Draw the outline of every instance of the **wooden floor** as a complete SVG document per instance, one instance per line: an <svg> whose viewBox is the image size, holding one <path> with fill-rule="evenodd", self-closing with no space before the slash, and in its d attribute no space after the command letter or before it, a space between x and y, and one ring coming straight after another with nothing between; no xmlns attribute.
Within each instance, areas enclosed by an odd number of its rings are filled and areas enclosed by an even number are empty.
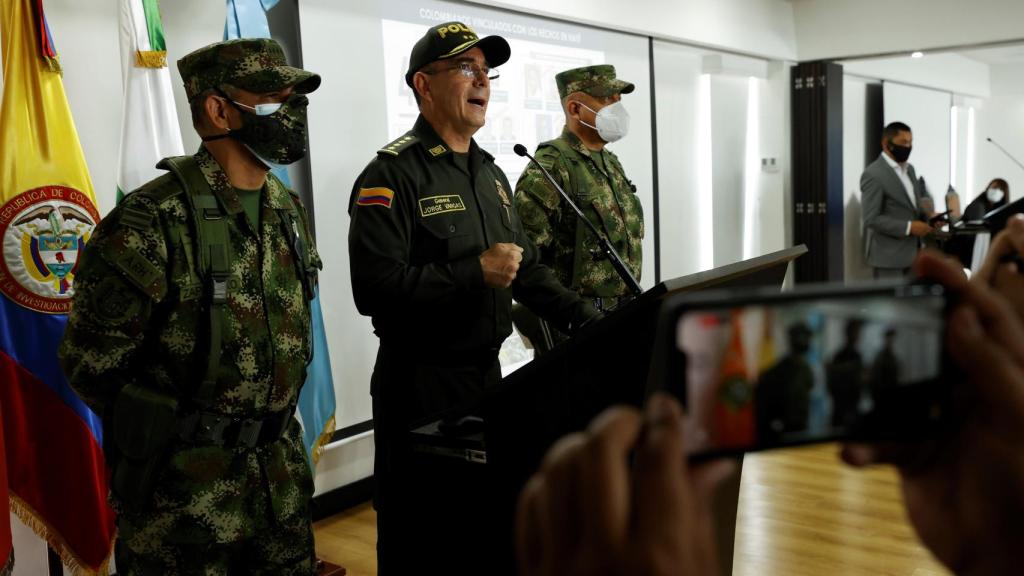
<svg viewBox="0 0 1024 576"><path fill-rule="evenodd" d="M846 575L897 576L943 576L948 574L918 542L905 517L895 472L887 468L859 471L848 468L839 462L834 444L746 456L744 463L737 525L733 575L741 576L842 576ZM315 524L317 551L321 558L345 566L349 576L375 576L375 514L370 505L366 504Z"/></svg>
<svg viewBox="0 0 1024 576"><path fill-rule="evenodd" d="M734 555L734 576L787 575L791 576L848 575L895 576L937 576L949 574L920 543L906 520L896 471L885 466L863 471L852 469L839 461L835 444L747 455L744 461Z"/></svg>

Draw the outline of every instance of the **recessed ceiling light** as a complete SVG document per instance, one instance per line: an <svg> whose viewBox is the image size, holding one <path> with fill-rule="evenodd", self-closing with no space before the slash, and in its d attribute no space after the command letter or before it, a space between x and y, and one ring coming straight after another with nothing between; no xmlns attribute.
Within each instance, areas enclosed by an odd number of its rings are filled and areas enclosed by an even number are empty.
<svg viewBox="0 0 1024 576"><path fill-rule="evenodd" d="M916 51L911 54L912 59L913 58L922 58L924 55L924 53L920 51Z"/></svg>

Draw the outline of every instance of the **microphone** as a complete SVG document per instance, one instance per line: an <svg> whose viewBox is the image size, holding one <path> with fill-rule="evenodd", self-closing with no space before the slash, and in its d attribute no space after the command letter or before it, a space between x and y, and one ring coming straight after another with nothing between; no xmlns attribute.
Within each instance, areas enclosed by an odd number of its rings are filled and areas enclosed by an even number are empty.
<svg viewBox="0 0 1024 576"><path fill-rule="evenodd" d="M529 154L526 147L521 144L516 144L512 150L519 156L527 158L540 169L547 180L559 193L563 199L573 210L579 219L583 221L597 240L601 250L601 257L607 258L632 293L636 295L643 293L640 285L628 267L606 238L602 235L593 223L586 217L578 206L571 198L557 183L546 169Z"/></svg>
<svg viewBox="0 0 1024 576"><path fill-rule="evenodd" d="M1024 171L1024 165L1011 154L1002 146L991 138L987 136L986 140L995 146L1006 156L1016 164Z"/></svg>

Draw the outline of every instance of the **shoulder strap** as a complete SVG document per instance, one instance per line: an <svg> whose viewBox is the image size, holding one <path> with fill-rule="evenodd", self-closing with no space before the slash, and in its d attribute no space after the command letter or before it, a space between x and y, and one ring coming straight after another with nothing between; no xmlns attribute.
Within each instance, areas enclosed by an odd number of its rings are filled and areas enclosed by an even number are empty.
<svg viewBox="0 0 1024 576"><path fill-rule="evenodd" d="M192 397L201 406L207 406L211 403L216 383L221 354L224 314L227 301L228 280L230 275L230 264L227 224L221 209L197 162L190 156L166 158L166 164L178 179L186 192L185 197L192 214L200 263L200 273L206 277L209 302L209 350L206 370L203 380Z"/></svg>
<svg viewBox="0 0 1024 576"><path fill-rule="evenodd" d="M313 357L315 337L314 333L312 301L316 298L316 288L319 269L311 260L310 248L312 241L309 234L308 218L296 192L287 187L272 173L268 173L268 179L272 180L274 185L286 190L289 201L287 208L275 210L282 225L285 238L290 238L289 246L295 265L297 276L302 286L306 304L306 309L310 319L309 332L309 346L305 362L308 366Z"/></svg>
<svg viewBox="0 0 1024 576"><path fill-rule="evenodd" d="M403 151L419 140L418 136L411 131L410 131L378 150L378 154L397 156Z"/></svg>
<svg viewBox="0 0 1024 576"><path fill-rule="evenodd" d="M583 273L588 262L592 261L592 256L587 249L585 243L589 233L587 227L581 224L575 214L570 213L573 220L574 240L574 255L569 288L577 292L581 290ZM557 138L540 144L539 148L546 146L551 146L559 152L559 161L570 175L569 182L565 183L572 189L566 191L575 199L581 210L585 210L589 207L580 202L581 196L580 186L577 178L572 177L573 167L568 165L567 159L578 153L564 139Z"/></svg>
<svg viewBox="0 0 1024 576"><path fill-rule="evenodd" d="M569 144L560 138L556 138L542 143L538 145L538 150L547 146L554 148L558 151L558 161L567 172L571 173L572 169L568 162L568 158L571 158L576 152ZM569 182L563 183L572 189L566 191L574 197L580 196L578 185L575 179L570 177Z"/></svg>
<svg viewBox="0 0 1024 576"><path fill-rule="evenodd" d="M284 233L286 238L290 238L289 246L296 264L298 277L303 286L304 293L307 301L311 301L315 296L315 290L318 273L318 269L312 262L310 258L310 240L308 236L309 230L304 210L295 193L287 187L270 172L267 177L274 179L276 185L286 190L290 202L288 207L280 211L285 213L281 220L285 228Z"/></svg>

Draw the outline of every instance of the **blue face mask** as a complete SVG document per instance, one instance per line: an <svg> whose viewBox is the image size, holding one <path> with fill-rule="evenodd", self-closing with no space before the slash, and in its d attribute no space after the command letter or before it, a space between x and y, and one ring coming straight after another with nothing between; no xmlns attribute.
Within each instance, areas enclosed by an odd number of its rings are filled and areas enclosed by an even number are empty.
<svg viewBox="0 0 1024 576"><path fill-rule="evenodd" d="M273 114L279 110L283 105L283 103L264 103L251 106L237 101L231 100L235 105L249 110L257 116L268 116Z"/></svg>

